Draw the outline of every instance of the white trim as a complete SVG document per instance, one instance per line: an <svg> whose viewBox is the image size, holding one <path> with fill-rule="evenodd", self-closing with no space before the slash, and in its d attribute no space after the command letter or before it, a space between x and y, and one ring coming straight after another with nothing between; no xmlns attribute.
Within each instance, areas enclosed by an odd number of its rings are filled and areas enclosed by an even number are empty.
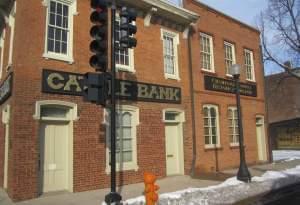
<svg viewBox="0 0 300 205"><path fill-rule="evenodd" d="M185 115L184 111L176 108L166 108L168 109L163 109L163 122L168 123L182 123L186 121L185 119ZM178 114L178 116L174 121L172 120L167 120L165 119L166 113L169 113L167 112L172 113Z"/></svg>
<svg viewBox="0 0 300 205"><path fill-rule="evenodd" d="M73 16L78 14L77 9L77 0L43 0L42 2L43 6L47 7L46 12L46 24L45 32L46 30L45 37L44 52L42 56L43 57L47 59L53 59L67 62L70 64L74 63L73 50L73 43L74 28L73 30L74 25L74 21ZM67 53L66 55L53 52L49 52L47 47L48 43L47 44L48 37L48 33L49 13L49 9L50 1L54 1L62 3L69 5L69 31L67 47Z"/></svg>
<svg viewBox="0 0 300 205"><path fill-rule="evenodd" d="M229 132L229 138L230 136L229 142L230 140L230 146L235 147L233 146L238 146L239 144L239 128L237 123L237 129L238 129L235 134L233 130L233 132ZM237 113L237 107L235 106L229 106L227 110L227 118L229 122L229 111L231 111L233 116L231 119L232 120L233 120L233 126L235 126L235 122L234 120L238 120L238 117L239 116L236 116L237 118L234 118L234 114L235 110ZM235 142L231 142L231 136L237 136L237 138ZM229 124L229 131L232 124ZM234 129L235 129L235 127L231 127ZM238 115L238 112L237 114Z"/></svg>
<svg viewBox="0 0 300 205"><path fill-rule="evenodd" d="M77 104L76 104L69 102L54 100L46 100L42 101L37 101L35 105L35 113L32 117L36 120L57 120L55 121L63 120L61 119L56 119L52 118L48 119L44 118L41 117L41 107L44 106L60 106L65 107L70 109L70 110L66 119L63 119L65 121L75 121L79 119L77 107Z"/></svg>
<svg viewBox="0 0 300 205"><path fill-rule="evenodd" d="M10 122L10 105L5 105L2 111L2 122L5 126L5 137L4 154L4 169L3 188L6 189L8 188L8 165L9 147L9 143L10 139L9 135L10 135L9 129L10 125L9 120Z"/></svg>
<svg viewBox="0 0 300 205"><path fill-rule="evenodd" d="M10 35L9 53L8 63L7 68L8 71L9 69L12 65L13 50L14 42L15 25L15 18L17 2L15 0L13 8L9 16Z"/></svg>
<svg viewBox="0 0 300 205"><path fill-rule="evenodd" d="M200 32L200 44L201 42L201 37L205 37L209 39L210 49L211 53L210 51L211 59L210 57L211 68L210 70L202 68L202 67L201 65L201 69L207 72L215 73L214 58L214 52L213 37L207 34L203 33ZM200 51L200 56L201 54L201 49Z"/></svg>
<svg viewBox="0 0 300 205"><path fill-rule="evenodd" d="M236 58L235 49L235 45L226 41L224 41L224 54L225 54L226 51L225 46L226 45L231 47L232 51L232 59L233 57L232 61L232 65L235 64L236 64ZM229 68L227 71L226 66L226 60L225 55L224 55L225 67L226 71L225 69L226 76L230 77L234 77L232 75L227 72L229 72Z"/></svg>
<svg viewBox="0 0 300 205"><path fill-rule="evenodd" d="M3 68L4 55L5 43L5 39L6 29L4 29L2 33L2 35L0 39L1 54L0 59L0 79L2 78Z"/></svg>
<svg viewBox="0 0 300 205"><path fill-rule="evenodd" d="M250 54L251 68L251 78L253 79L248 79L247 74L247 68L245 69L246 75L246 80L249 81L253 82L257 81L255 79L255 75L254 62L253 51L252 51L248 49L244 49L244 59L246 60L246 56L245 54L248 53ZM244 64L245 66L247 65L245 64Z"/></svg>
<svg viewBox="0 0 300 205"><path fill-rule="evenodd" d="M165 130L168 125L172 125L177 124L178 134L178 158L179 172L178 174L184 175L184 142L183 137L184 139L183 130L183 124L185 121L185 112L182 110L175 108L168 108L163 110L163 122L165 122ZM165 119L165 115L167 112L174 113L175 113L178 115L174 121L172 120L167 120ZM167 150L167 141L166 137L167 137L165 134L165 147ZM166 157L166 164L167 162L167 155ZM166 173L167 171L167 166L166 168Z"/></svg>
<svg viewBox="0 0 300 205"><path fill-rule="evenodd" d="M216 141L217 141L216 144L205 144L205 135L204 138L204 144L206 149L215 148L219 148L221 147L220 140L220 132L219 115L219 109L217 105L209 104L205 104L202 106L202 110L204 110L204 108L215 108L216 112L216 136L217 134ZM204 126L204 120L203 123L203 130L205 129Z"/></svg>
<svg viewBox="0 0 300 205"><path fill-rule="evenodd" d="M163 42L163 56L164 54L164 37L165 35L169 37L173 38L173 46L175 59L174 60L174 74L169 74L165 72L165 68L163 68L164 70L164 75L166 79L174 79L179 81L180 80L179 71L179 66L178 47L180 43L179 38L179 34L165 29L161 28L161 39ZM164 60L164 55L163 57L163 62Z"/></svg>
<svg viewBox="0 0 300 205"><path fill-rule="evenodd" d="M131 170L138 171L139 167L138 168L137 155L137 127L140 123L139 118L139 108L134 106L126 105L118 105L117 110L119 112L124 112L124 113L128 112L132 114L132 128L131 132L132 136L132 162L128 162L120 163L122 164L118 163L116 165L116 170L119 171L124 171ZM109 116L110 111L106 109L105 108L103 113L104 115L103 119L103 124L106 125L106 168L105 170L106 174L110 174L109 155L110 153L108 145L109 145L109 136L110 130L109 132L110 127L109 126L110 122L108 121L110 117Z"/></svg>

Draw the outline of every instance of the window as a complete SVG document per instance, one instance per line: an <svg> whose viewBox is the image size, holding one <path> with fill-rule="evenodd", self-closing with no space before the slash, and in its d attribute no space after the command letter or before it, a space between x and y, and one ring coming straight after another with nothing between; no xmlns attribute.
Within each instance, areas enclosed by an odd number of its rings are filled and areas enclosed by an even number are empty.
<svg viewBox="0 0 300 205"><path fill-rule="evenodd" d="M177 47L179 43L179 39L178 34L169 31L163 30L162 29L162 33L163 47L164 65L164 69L165 77L168 78L175 79L179 80L178 65Z"/></svg>
<svg viewBox="0 0 300 205"><path fill-rule="evenodd" d="M3 67L4 50L4 46L5 32L6 32L5 29L3 29L2 34L0 38L0 52L1 50L0 59L0 78L2 77Z"/></svg>
<svg viewBox="0 0 300 205"><path fill-rule="evenodd" d="M200 33L200 40L201 58L201 68L204 70L214 72L214 67L213 50L213 41L212 37L203 33Z"/></svg>
<svg viewBox="0 0 300 205"><path fill-rule="evenodd" d="M228 110L228 114L229 128L230 144L231 146L238 145L239 143L239 138L238 121L238 117L237 108L235 107L229 107Z"/></svg>
<svg viewBox="0 0 300 205"><path fill-rule="evenodd" d="M225 63L226 75L230 75L230 74L229 70L232 65L235 64L236 60L235 59L235 49L233 44L226 42L224 42L225 56Z"/></svg>
<svg viewBox="0 0 300 205"><path fill-rule="evenodd" d="M7 68L7 72L8 70L12 65L13 48L14 39L15 27L15 22L16 6L16 2L15 0L14 5L9 16L9 20L10 34L10 40L9 49L8 64L6 70Z"/></svg>
<svg viewBox="0 0 300 205"><path fill-rule="evenodd" d="M203 107L204 127L205 147L209 148L212 147L220 146L219 137L219 124L218 119L219 121L218 107L214 105L204 105Z"/></svg>
<svg viewBox="0 0 300 205"><path fill-rule="evenodd" d="M134 72L134 51L135 50L126 48L126 49L116 49L116 66L118 70L129 71ZM120 18L118 13L116 16L117 21L116 22L116 46L117 48L119 47L120 33L121 35L120 28Z"/></svg>
<svg viewBox="0 0 300 205"><path fill-rule="evenodd" d="M72 55L73 49L73 19L72 15L75 14L75 10L76 6L75 7L76 0L71 1L67 0L50 0L46 2L47 8L47 21L45 49L44 57L67 61L71 63L73 62L73 53Z"/></svg>
<svg viewBox="0 0 300 205"><path fill-rule="evenodd" d="M246 75L246 79L251 81L255 81L254 68L253 56L253 52L249 50L245 49L244 51L245 65Z"/></svg>
<svg viewBox="0 0 300 205"><path fill-rule="evenodd" d="M137 161L136 129L137 125L139 124L138 109L134 107L130 106L122 106L117 110L116 121L116 155L117 169L128 170L138 170ZM110 159L110 125L109 127L110 120L109 111L106 110L105 115L106 122L107 128L107 144L106 171L108 174L110 171L110 165L109 167Z"/></svg>

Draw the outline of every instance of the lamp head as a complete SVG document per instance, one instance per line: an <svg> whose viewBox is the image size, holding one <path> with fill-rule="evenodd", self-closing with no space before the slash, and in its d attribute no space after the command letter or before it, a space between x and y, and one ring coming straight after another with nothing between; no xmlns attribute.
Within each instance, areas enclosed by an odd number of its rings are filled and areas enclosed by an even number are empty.
<svg viewBox="0 0 300 205"><path fill-rule="evenodd" d="M239 77L241 72L241 66L237 64L234 64L230 67L229 72L229 73L235 77Z"/></svg>

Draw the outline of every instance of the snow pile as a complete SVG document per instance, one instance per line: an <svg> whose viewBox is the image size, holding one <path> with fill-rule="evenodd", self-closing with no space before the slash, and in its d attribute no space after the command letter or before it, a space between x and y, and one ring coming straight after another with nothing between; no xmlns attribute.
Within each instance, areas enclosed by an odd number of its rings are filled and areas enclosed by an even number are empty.
<svg viewBox="0 0 300 205"><path fill-rule="evenodd" d="M290 161L298 159L300 159L300 151L294 150L273 150L273 160L276 161L282 160L286 161Z"/></svg>
<svg viewBox="0 0 300 205"><path fill-rule="evenodd" d="M300 182L300 166L296 166L298 167L292 169L288 169L284 171L276 172L278 171L268 171L260 177L252 177L252 183L244 183L236 179L236 177L230 178L224 182L220 184L215 186L211 186L204 188L191 188L171 193L161 194L159 200L159 205L201 205L232 204L239 201L244 199L250 197L276 189L293 183ZM123 203L125 205L144 205L145 201L143 196L128 200Z"/></svg>

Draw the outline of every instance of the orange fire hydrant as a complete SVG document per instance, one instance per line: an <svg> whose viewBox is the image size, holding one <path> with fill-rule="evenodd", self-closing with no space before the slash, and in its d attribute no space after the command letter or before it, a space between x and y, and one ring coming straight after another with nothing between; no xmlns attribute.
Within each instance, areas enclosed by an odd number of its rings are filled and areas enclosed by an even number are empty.
<svg viewBox="0 0 300 205"><path fill-rule="evenodd" d="M145 171L144 176L145 190L144 192L146 200L146 205L155 205L158 200L158 194L156 192L159 188L158 184L157 186L156 184L155 186L156 176L150 173L146 172Z"/></svg>

